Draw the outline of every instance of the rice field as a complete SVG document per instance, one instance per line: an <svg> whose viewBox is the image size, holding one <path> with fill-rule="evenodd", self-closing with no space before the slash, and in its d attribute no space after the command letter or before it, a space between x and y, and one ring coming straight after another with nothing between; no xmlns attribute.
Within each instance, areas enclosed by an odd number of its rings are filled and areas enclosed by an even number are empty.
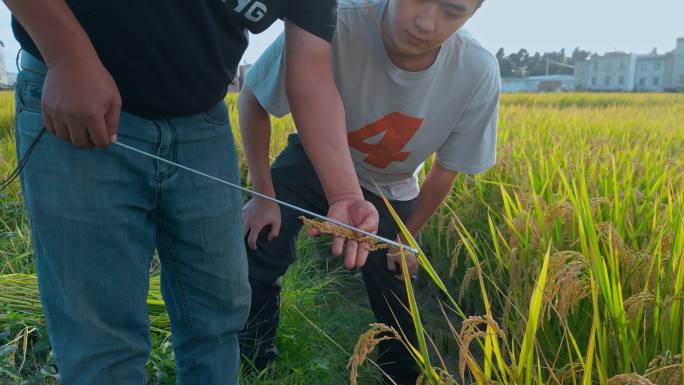
<svg viewBox="0 0 684 385"><path fill-rule="evenodd" d="M684 309L684 94L520 94L503 96L501 107L497 166L481 176L460 175L449 198L422 232L421 276L412 288L411 308L422 338L414 353L424 372L424 383L533 384L643 384L670 385L683 384ZM301 240L299 248L303 257L287 276L283 324L278 339L282 354L274 380L246 379L245 383L264 384L375 384L379 377L372 365L357 355L352 360L360 369L357 381L346 364L357 348L372 347L376 328L364 335L372 321L357 275L340 271L338 262L319 257L326 252L321 240ZM0 384L13 384L32 379L32 383L56 383L34 283L29 229L17 185L2 193L0 207ZM155 346L148 368L151 384L173 383L173 369L163 304L154 284L149 297ZM8 175L14 165L12 93L0 93L0 175ZM272 156L285 146L287 134L294 130L291 118L273 120ZM234 96L228 98L238 143L237 116ZM249 183L243 156L241 160L244 182Z"/></svg>

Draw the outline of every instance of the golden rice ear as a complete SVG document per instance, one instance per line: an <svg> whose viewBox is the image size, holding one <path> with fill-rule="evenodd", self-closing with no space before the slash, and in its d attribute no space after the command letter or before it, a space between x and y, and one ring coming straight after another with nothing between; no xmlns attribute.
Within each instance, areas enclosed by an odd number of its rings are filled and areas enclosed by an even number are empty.
<svg viewBox="0 0 684 385"><path fill-rule="evenodd" d="M558 252L552 255L549 265L549 277L547 286L545 290L545 317L542 317L541 321L549 320L554 311L560 318L565 319L570 312L578 306L580 302L591 295L588 271L588 266L583 256L576 252L566 252Z"/></svg>
<svg viewBox="0 0 684 385"><path fill-rule="evenodd" d="M656 385L652 381L638 374L634 373L629 373L627 374L623 374L617 375L608 380L607 385Z"/></svg>
<svg viewBox="0 0 684 385"><path fill-rule="evenodd" d="M378 323L373 323L368 331L361 335L354 349L354 351L348 363L347 368L351 368L350 375L350 379L351 385L357 385L358 369L366 360L369 354L374 350L377 345L383 341L394 339L402 341L401 337L395 329L384 324Z"/></svg>
<svg viewBox="0 0 684 385"><path fill-rule="evenodd" d="M469 360L474 360L469 348L471 342L477 338L491 337L500 338L505 341L506 335L504 331L499 327L498 323L486 314L485 316L471 317L463 321L461 328L461 332L456 336L459 342L460 351L459 356L459 374L462 382L465 382L465 373L466 365ZM480 325L487 327L484 331L480 329ZM495 335L491 336L493 330Z"/></svg>
<svg viewBox="0 0 684 385"><path fill-rule="evenodd" d="M366 242L369 246L369 252L390 248L389 244L375 240L374 238L367 236L358 236L348 229L333 223L323 222L301 216L299 218L305 226L309 226L317 229L321 234L336 237L340 237L351 240L354 240L358 242Z"/></svg>
<svg viewBox="0 0 684 385"><path fill-rule="evenodd" d="M682 379L684 378L684 365L681 364L684 360L682 354L675 355L659 355L650 362L644 376L653 381L657 385L671 385L683 383Z"/></svg>
<svg viewBox="0 0 684 385"><path fill-rule="evenodd" d="M453 376L446 371L440 368L435 368L436 371L439 377L437 384L440 385L458 385L458 383L453 377ZM417 380L415 385L432 385L430 381L421 374Z"/></svg>

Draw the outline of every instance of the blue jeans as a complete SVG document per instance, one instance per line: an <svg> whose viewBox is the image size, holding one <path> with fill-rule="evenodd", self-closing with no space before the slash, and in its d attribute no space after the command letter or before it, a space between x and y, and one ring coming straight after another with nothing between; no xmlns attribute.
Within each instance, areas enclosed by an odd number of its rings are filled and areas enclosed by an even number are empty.
<svg viewBox="0 0 684 385"><path fill-rule="evenodd" d="M40 294L50 339L63 385L146 385L145 367L151 348L146 298L149 286L149 269L154 250L158 251L161 264L161 288L170 318L177 373L177 384L237 384L239 361L237 334L243 327L249 311L250 291L242 230L240 192L210 180L166 165L118 147L89 150L79 149L47 132L35 149L21 176L24 197L31 224ZM222 102L205 112L185 117L152 121L127 113L122 113L118 136L119 141L229 181L239 183L237 160L226 104ZM22 156L43 127L40 103L46 68L40 61L23 53L23 69L18 76L16 99L17 153Z"/></svg>

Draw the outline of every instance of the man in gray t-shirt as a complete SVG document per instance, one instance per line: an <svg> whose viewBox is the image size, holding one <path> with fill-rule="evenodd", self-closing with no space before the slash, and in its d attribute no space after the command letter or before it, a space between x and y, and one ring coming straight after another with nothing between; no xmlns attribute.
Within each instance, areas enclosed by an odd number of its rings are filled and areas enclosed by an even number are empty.
<svg viewBox="0 0 684 385"><path fill-rule="evenodd" d="M412 233L416 235L449 193L458 172L473 174L485 171L495 163L496 133L500 87L499 67L494 56L460 28L482 3L478 0L442 0L416 2L411 0L341 0L338 9L338 26L333 39L333 67L335 79L344 103L349 145L359 179L368 200L374 203L380 212L380 235L396 237L398 232L378 193L389 199ZM242 137L249 154L248 163L255 190L316 211L325 212L322 189L296 136L291 137L287 146L270 169L268 159L270 127L268 113L281 117L290 112L284 77L284 47L281 35L248 72L239 107ZM301 226L295 212L262 200L252 200L243 209L253 298L250 320L243 336L243 354L261 368L277 354L272 341L277 323L279 280L294 258L290 246ZM399 261L385 252L373 252L362 269L371 305L378 320L403 331L415 346L415 333L411 318L404 308L406 295ZM386 341L380 347L382 368L399 384L414 384L418 374L417 367L399 342ZM425 160L435 154L435 161L420 189L417 176ZM417 273L418 265L414 260L408 268L412 276ZM258 347L249 341L262 341Z"/></svg>

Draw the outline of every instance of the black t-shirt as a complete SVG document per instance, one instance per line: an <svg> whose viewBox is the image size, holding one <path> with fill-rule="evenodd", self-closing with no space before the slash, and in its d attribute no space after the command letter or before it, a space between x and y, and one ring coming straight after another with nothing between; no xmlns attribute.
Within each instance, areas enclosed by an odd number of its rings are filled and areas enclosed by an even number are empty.
<svg viewBox="0 0 684 385"><path fill-rule="evenodd" d="M203 111L218 103L225 95L248 43L247 30L257 34L269 27L275 20L285 18L313 34L330 41L336 24L336 0L66 0L69 6L89 36L101 60L116 82L122 97L124 110L150 119L157 119L188 115ZM40 53L26 32L14 18L12 24L15 36L23 49L40 59Z"/></svg>

